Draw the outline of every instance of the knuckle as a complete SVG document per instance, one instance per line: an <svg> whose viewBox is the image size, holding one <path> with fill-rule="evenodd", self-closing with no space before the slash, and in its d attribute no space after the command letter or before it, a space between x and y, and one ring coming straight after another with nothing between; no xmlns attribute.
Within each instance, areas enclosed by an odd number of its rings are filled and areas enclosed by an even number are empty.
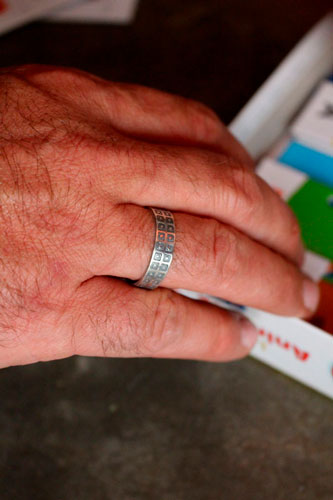
<svg viewBox="0 0 333 500"><path fill-rule="evenodd" d="M210 261L207 268L216 270L211 275L215 282L214 285L216 285L216 281L219 283L223 283L224 288L229 286L235 274L239 269L239 236L236 230L232 229L231 227L227 229L217 222L213 221L211 231L210 248L207 253L210 257Z"/></svg>
<svg viewBox="0 0 333 500"><path fill-rule="evenodd" d="M13 68L12 73L24 79L35 83L44 81L49 79L50 75L54 78L68 77L77 73L73 69L59 66L48 65L38 64L25 64Z"/></svg>
<svg viewBox="0 0 333 500"><path fill-rule="evenodd" d="M140 354L143 333L147 318L145 308L143 302L137 299L132 291L119 286L111 280L108 287L108 307L103 307L99 308L101 304L98 299L93 299L86 303L86 294L83 295L85 310L84 310L81 302L77 303L72 326L72 336L78 338L74 343L76 347L76 353L80 354L80 339L84 331L84 337L92 339L99 347L104 356L123 356L127 355Z"/></svg>
<svg viewBox="0 0 333 500"><path fill-rule="evenodd" d="M289 213L290 226L288 234L289 238L293 245L294 245L297 250L301 241L301 229L297 218L288 205L286 205L286 207Z"/></svg>
<svg viewBox="0 0 333 500"><path fill-rule="evenodd" d="M15 65L4 68L1 69L0 73L1 79L6 81L9 79L13 81L15 80L19 81L24 79L27 73L28 75L30 71L34 71L40 65L30 64L24 64L22 65Z"/></svg>
<svg viewBox="0 0 333 500"><path fill-rule="evenodd" d="M300 239L301 235L301 229L297 218L290 208L287 206L289 210L290 216L290 234L293 238L298 239Z"/></svg>
<svg viewBox="0 0 333 500"><path fill-rule="evenodd" d="M177 213L175 219L177 230L176 248L170 272L170 274L180 275L185 274L195 281L203 275L211 275L211 272L207 273L207 267L210 271L212 264L211 251L212 225L219 224L212 219L208 219L203 226L201 218L183 214L181 215L182 220L179 225Z"/></svg>
<svg viewBox="0 0 333 500"><path fill-rule="evenodd" d="M127 188L132 188L129 179L135 178L135 192L137 197L139 197L154 186L160 178L168 163L171 158L169 154L164 152L157 146L136 142L122 138L119 140L117 139L110 149L111 156L117 155L119 167L117 174L121 175L121 181L126 181ZM135 169L135 175L133 173Z"/></svg>
<svg viewBox="0 0 333 500"><path fill-rule="evenodd" d="M148 185L150 185L155 182L161 169L166 161L166 157L157 150L159 149L144 150L140 150L140 148L133 149L129 149L126 151L129 161L129 167L132 160L137 161L140 166L138 173L138 177L141 182L140 190L145 191Z"/></svg>
<svg viewBox="0 0 333 500"><path fill-rule="evenodd" d="M126 219L127 223L126 233L123 234L127 239L126 251L128 255L140 255L138 263L139 265L138 274L143 274L147 266L147 250L151 250L151 246L147 239L146 235L150 235L153 242L155 229L154 226L154 222L151 211L143 208L139 209L135 206L125 204L117 206L117 212L114 213L114 218L116 226L112 228L112 232L119 227L119 221Z"/></svg>
<svg viewBox="0 0 333 500"><path fill-rule="evenodd" d="M30 63L14 66L8 68L11 73L19 75L25 75L31 73L39 72L48 67L43 65Z"/></svg>
<svg viewBox="0 0 333 500"><path fill-rule="evenodd" d="M235 202L236 208L245 220L249 220L263 206L264 196L256 175L247 167L243 165L239 165L233 172L233 179L235 190L234 194L235 196Z"/></svg>
<svg viewBox="0 0 333 500"><path fill-rule="evenodd" d="M148 313L150 318L146 322L145 336L142 340L142 346L145 352L152 354L162 352L172 344L179 338L181 330L181 324L180 317L182 316L179 310L181 302L173 291L166 289L158 289L154 291L154 303L152 309Z"/></svg>
<svg viewBox="0 0 333 500"><path fill-rule="evenodd" d="M161 109L163 111L170 111L170 107L165 105L165 99L167 95L159 90L135 84L120 82L115 83L113 82L108 82L108 89L111 93L110 95L118 101L122 101L124 103L144 112L151 112L157 109Z"/></svg>
<svg viewBox="0 0 333 500"><path fill-rule="evenodd" d="M199 139L212 141L213 140L217 141L221 135L223 125L214 111L205 105L199 102L195 101L188 101L185 112L188 116L190 120L191 125L195 134Z"/></svg>
<svg viewBox="0 0 333 500"><path fill-rule="evenodd" d="M112 308L103 310L103 314L99 315L92 309L82 319L83 323L88 316L89 324L89 329L95 336L104 356L118 355L153 356L161 352L178 338L179 327L177 303L174 292L164 289L157 289L153 292L141 294L137 294L132 291L121 293L117 287L117 295L112 302Z"/></svg>
<svg viewBox="0 0 333 500"><path fill-rule="evenodd" d="M249 221L253 215L254 215L262 208L264 200L264 194L257 177L253 171L249 167L239 163L235 163L231 158L226 158L225 173L220 182L222 183L221 189L216 190L218 197L217 203L225 207L229 213L237 213L237 216L245 221Z"/></svg>
<svg viewBox="0 0 333 500"><path fill-rule="evenodd" d="M16 71L3 76L1 83L2 98L0 102L1 126L1 138L4 144L11 142L15 144L21 143L21 147L32 154L35 153L34 148L44 143L46 145L50 138L49 133L55 130L55 117L59 108L52 97L44 95L26 76Z"/></svg>
<svg viewBox="0 0 333 500"><path fill-rule="evenodd" d="M10 67L1 72L1 81L7 90L8 91L12 91L13 97L15 101L15 97L21 100L26 99L33 95L33 90L37 81L40 79L42 81L44 75L50 67L36 64L25 64L27 65L22 65ZM34 97L32 101L36 101Z"/></svg>

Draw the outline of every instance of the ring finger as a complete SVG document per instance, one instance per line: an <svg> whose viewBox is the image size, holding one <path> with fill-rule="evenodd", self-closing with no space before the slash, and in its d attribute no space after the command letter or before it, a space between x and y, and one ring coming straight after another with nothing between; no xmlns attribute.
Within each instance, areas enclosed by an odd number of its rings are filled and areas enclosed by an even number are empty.
<svg viewBox="0 0 333 500"><path fill-rule="evenodd" d="M213 219L181 213L174 213L176 232L176 241L173 262L167 275L161 285L173 289L184 288L221 297L227 300L262 309L273 313L294 316L307 316L315 309L318 299L317 286L308 279L290 261L231 227ZM119 205L114 211L109 225L103 228L103 233L94 249L89 249L88 260L94 255L94 261L90 268L93 275L109 275L136 280L142 277L145 272L153 249L155 233L154 219L150 210L134 205Z"/></svg>

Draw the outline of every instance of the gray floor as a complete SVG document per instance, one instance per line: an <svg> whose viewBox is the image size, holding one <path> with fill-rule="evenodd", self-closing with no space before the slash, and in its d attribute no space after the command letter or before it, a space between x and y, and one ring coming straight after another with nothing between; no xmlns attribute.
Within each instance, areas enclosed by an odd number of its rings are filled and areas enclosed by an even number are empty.
<svg viewBox="0 0 333 500"><path fill-rule="evenodd" d="M1 470L0 487L1 499L93 500L134 500L161 499L165 500L268 499L308 499L333 500L333 405L329 400L250 359L227 365L172 361L146 360L106 360L75 358L47 364L8 369L0 373L1 398L0 429L1 442L0 457Z"/></svg>
<svg viewBox="0 0 333 500"><path fill-rule="evenodd" d="M230 500L333 500L333 405L331 401L251 359L225 365L177 361L143 360L72 359L0 371L0 500L40 500ZM218 0L180 2L175 0L142 0L136 23L132 27L84 26L35 24L21 29L0 39L1 65L35 62L76 66L111 79L139 82L199 99L214 108L227 123L231 119L294 44L329 8L331 1L305 0L301 2Z"/></svg>

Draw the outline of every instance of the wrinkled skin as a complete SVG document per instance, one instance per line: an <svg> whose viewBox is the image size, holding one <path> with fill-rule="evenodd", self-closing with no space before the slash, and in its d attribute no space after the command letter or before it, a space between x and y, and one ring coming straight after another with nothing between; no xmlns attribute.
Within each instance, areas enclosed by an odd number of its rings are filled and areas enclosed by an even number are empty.
<svg viewBox="0 0 333 500"><path fill-rule="evenodd" d="M193 301L176 293L173 289L184 288L205 292L282 315L308 316L315 308L318 300L316 287L299 270L303 252L298 225L290 210L268 186L255 175L251 159L213 113L201 104L142 87L108 82L77 70L38 66L3 69L0 73L0 167L1 171L0 260L2 283L0 301L0 367L29 363L74 355L175 357L225 361L246 355L256 339L256 331L248 322L206 303ZM150 257L154 236L154 221L148 205L173 210L176 226L176 244L173 263L161 287L153 291L138 288L121 279L136 280L144 274Z"/></svg>

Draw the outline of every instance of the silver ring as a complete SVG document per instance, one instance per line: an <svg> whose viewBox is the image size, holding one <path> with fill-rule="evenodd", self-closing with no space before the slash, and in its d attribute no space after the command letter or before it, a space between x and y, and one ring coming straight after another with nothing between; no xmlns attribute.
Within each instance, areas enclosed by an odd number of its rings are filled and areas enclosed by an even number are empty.
<svg viewBox="0 0 333 500"><path fill-rule="evenodd" d="M162 281L165 277L171 265L175 243L175 224L173 215L170 211L158 208L147 207L151 209L154 215L156 227L155 241L150 261L147 269L143 277L139 280L133 283L136 286L148 289L154 289L159 286Z"/></svg>

